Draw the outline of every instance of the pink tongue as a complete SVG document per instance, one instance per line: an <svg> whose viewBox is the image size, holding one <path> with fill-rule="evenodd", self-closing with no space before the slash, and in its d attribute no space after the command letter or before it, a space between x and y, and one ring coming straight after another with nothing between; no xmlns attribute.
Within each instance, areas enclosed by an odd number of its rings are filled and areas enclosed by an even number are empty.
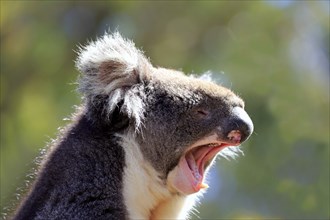
<svg viewBox="0 0 330 220"><path fill-rule="evenodd" d="M205 155L211 150L208 148L203 148L193 152L188 152L185 157L181 158L177 167L169 174L169 178L173 186L179 191L187 195L198 192L203 186L202 182L203 180L204 165L205 161L204 162ZM196 162L196 158L198 158L197 160Z"/></svg>

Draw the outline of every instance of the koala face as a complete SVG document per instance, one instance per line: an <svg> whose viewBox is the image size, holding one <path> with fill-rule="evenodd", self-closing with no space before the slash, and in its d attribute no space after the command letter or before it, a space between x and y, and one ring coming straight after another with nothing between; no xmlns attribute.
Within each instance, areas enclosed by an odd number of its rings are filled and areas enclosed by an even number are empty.
<svg viewBox="0 0 330 220"><path fill-rule="evenodd" d="M128 121L126 129L119 132L132 132L144 157L158 173L160 177L173 192L188 194L197 192L206 185L203 182L207 169L217 154L229 146L236 147L248 138L253 130L252 121L244 110L244 102L230 90L211 82L185 75L181 72L162 68L155 68L134 45L131 41L123 39L119 34L106 35L101 39L81 49L77 62L77 67L82 73L80 81L80 90L84 95L88 108L95 113L90 116L93 120L100 120L113 126L113 120L107 120L118 107L123 119L115 119Z"/></svg>
<svg viewBox="0 0 330 220"><path fill-rule="evenodd" d="M144 88L145 113L143 126L141 128L141 134L139 141L143 154L173 187L180 192L186 194L190 194L199 191L202 186L205 170L215 157L218 152L228 146L236 146L245 140L251 133L253 129L253 125L250 119L244 110L244 102L232 92L225 88L209 82L196 78L186 76L179 72L161 69L155 69L153 73L155 76L162 75L161 79L156 77L148 82Z"/></svg>

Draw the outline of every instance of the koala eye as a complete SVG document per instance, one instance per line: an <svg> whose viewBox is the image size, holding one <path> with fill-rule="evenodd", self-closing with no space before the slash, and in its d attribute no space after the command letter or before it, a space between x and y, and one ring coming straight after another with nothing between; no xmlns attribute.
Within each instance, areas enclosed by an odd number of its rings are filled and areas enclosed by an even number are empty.
<svg viewBox="0 0 330 220"><path fill-rule="evenodd" d="M208 117L209 115L209 111L208 111L204 109L197 109L196 112L199 117L204 118Z"/></svg>

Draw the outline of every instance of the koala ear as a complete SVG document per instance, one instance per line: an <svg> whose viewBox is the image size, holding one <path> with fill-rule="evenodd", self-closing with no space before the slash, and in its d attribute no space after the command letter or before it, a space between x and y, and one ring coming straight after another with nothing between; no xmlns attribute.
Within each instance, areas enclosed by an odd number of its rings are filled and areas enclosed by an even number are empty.
<svg viewBox="0 0 330 220"><path fill-rule="evenodd" d="M76 67L81 73L79 81L79 90L91 103L97 96L104 96L108 98L106 110L110 114L115 108L119 102L123 103L122 107L122 111L125 111L129 117L134 117L138 124L140 121L142 116L143 103L140 97L132 91L139 84L149 79L153 67L141 51L137 49L132 41L125 39L117 32L110 34L105 34L102 38L90 43L86 46L80 48L76 62Z"/></svg>
<svg viewBox="0 0 330 220"><path fill-rule="evenodd" d="M117 32L111 34L106 34L101 38L94 42L89 43L88 45L80 48L76 62L77 69L82 73L81 77L79 90L86 96L93 95L108 94L117 89L123 87L129 87L139 83L148 77L148 69L153 68L147 59L140 50L137 49L132 41L125 39Z"/></svg>

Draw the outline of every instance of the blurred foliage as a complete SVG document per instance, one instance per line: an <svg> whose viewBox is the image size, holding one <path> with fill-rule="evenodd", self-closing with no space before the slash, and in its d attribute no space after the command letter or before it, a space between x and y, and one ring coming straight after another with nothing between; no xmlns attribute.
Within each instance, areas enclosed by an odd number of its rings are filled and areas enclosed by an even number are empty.
<svg viewBox="0 0 330 220"><path fill-rule="evenodd" d="M56 136L57 128L66 124L62 119L70 115L75 110L71 107L80 103L74 84L78 74L74 67L75 51L79 43L83 44L110 29L117 29L143 49L155 65L180 69L188 73L199 73L211 70L218 81L236 91L246 102L246 108L255 124L255 134L242 146L246 155L234 161L220 160L209 176L211 187L202 200L198 209L200 218L242 218L263 219L268 218L293 219L329 219L329 1L279 1L90 1L1 1L1 201L1 210L12 205L19 187L24 188L28 174L33 172L34 160L46 143Z"/></svg>

